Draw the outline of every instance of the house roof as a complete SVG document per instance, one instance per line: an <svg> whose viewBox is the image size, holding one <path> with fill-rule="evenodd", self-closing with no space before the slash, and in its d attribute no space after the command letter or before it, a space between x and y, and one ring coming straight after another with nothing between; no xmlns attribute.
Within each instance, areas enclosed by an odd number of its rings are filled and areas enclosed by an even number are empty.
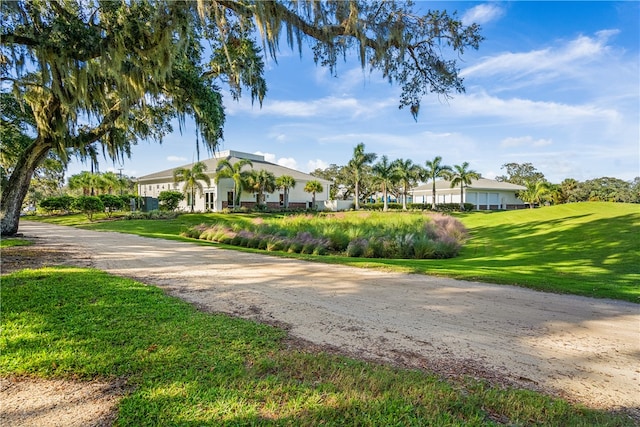
<svg viewBox="0 0 640 427"><path fill-rule="evenodd" d="M470 185L466 186L467 189L480 190L488 190L517 191L526 190L526 187L506 182L502 182L483 178L476 180L472 180ZM436 191L441 190L447 190L451 189L451 182L446 180L438 180L436 183ZM426 183L411 189L411 192L419 192L432 191L432 183Z"/></svg>
<svg viewBox="0 0 640 427"><path fill-rule="evenodd" d="M269 162L264 160L264 156L230 150L218 152L214 157L202 161L207 167L207 174L213 176L217 168L219 161L223 159L229 159L230 163L234 164L242 159L250 159L253 165L253 170L265 170L272 173L277 177L284 175L289 175L298 181L305 181L316 180L324 184L331 184L331 182L293 169ZM173 181L173 170L180 168L188 168L192 167L194 163L193 163L149 174L138 178L138 183L169 181ZM242 170L251 170L248 166Z"/></svg>

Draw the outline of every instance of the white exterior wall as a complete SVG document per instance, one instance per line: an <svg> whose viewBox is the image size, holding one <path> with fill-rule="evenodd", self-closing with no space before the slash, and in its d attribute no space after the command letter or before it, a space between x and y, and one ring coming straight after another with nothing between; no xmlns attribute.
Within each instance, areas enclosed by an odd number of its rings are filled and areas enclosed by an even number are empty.
<svg viewBox="0 0 640 427"><path fill-rule="evenodd" d="M203 212L207 210L206 201L208 192L213 195L209 196L213 199L208 210L213 211L221 211L223 208L223 202L227 202L227 193L234 190L234 183L232 179L221 179L217 185L212 177L210 186L203 182L203 192L196 191L195 197L194 210ZM143 197L149 197L158 198L161 191L183 191L184 183L180 183L176 184L172 181L168 181L158 180L154 182L142 184L138 184L139 195ZM299 180L296 184L294 188L289 189L289 203L304 203L309 208L313 195L304 191L307 181ZM325 184L322 193L316 193L316 204L322 206L329 197L330 184ZM278 189L273 193L268 193L265 195L267 203L280 203L280 195L284 193L283 190ZM241 198L241 202L250 203L256 203L256 195L252 192L242 191ZM190 211L187 198L180 202L178 209L185 211Z"/></svg>
<svg viewBox="0 0 640 427"><path fill-rule="evenodd" d="M478 211L497 207L499 209L506 209L508 205L523 205L523 201L516 197L515 191L507 190L499 190L465 189L464 196L464 203L472 203ZM436 196L436 204L453 203L460 203L460 188L455 188L445 190L447 191L438 190ZM432 202L432 190L424 191L414 192L414 203L422 203L429 206Z"/></svg>

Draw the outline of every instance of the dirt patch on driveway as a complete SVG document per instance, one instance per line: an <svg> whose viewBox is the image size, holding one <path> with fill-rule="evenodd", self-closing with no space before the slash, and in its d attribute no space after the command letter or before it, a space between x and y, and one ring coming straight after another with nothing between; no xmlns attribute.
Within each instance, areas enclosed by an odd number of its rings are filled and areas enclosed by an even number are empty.
<svg viewBox="0 0 640 427"><path fill-rule="evenodd" d="M638 304L536 292L515 287L491 285L424 276L389 273L222 250L213 247L113 233L102 233L35 223L24 223L21 229L25 235L59 247L78 247L82 253L92 253L93 267L164 288L169 293L184 299L205 310L227 313L285 327L292 336L317 347L360 358L426 369L444 376L469 375L499 383L539 390L596 408L625 411L640 420L640 312Z"/></svg>

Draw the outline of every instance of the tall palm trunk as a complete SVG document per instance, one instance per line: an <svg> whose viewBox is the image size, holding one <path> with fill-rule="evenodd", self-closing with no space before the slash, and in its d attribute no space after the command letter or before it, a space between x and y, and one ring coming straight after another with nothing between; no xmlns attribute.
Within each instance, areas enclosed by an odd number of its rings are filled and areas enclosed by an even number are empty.
<svg viewBox="0 0 640 427"><path fill-rule="evenodd" d="M355 199L355 210L359 210L360 206L359 205L359 181L360 180L356 179L355 186L355 195L354 193Z"/></svg>
<svg viewBox="0 0 640 427"><path fill-rule="evenodd" d="M234 190L235 202L234 207L240 207L241 199L240 188L241 190L241 185L238 185L238 182L234 180Z"/></svg>
<svg viewBox="0 0 640 427"><path fill-rule="evenodd" d="M388 204L387 189L386 185L387 184L383 185L383 195L384 199L383 204L383 210L384 212L388 211Z"/></svg>
<svg viewBox="0 0 640 427"><path fill-rule="evenodd" d="M435 179L433 180L432 191L432 205L431 209L435 211L436 209L436 188Z"/></svg>
<svg viewBox="0 0 640 427"><path fill-rule="evenodd" d="M406 185L404 186L403 187L403 210L407 210L407 198L408 190Z"/></svg>

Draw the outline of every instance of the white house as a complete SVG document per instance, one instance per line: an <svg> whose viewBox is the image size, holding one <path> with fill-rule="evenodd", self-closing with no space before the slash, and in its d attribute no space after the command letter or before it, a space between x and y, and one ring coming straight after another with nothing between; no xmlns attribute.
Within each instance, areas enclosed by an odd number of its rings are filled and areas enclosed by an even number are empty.
<svg viewBox="0 0 640 427"><path fill-rule="evenodd" d="M307 208L312 207L312 194L305 192L304 188L307 182L313 180L319 181L323 187L323 191L316 194L316 207L323 209L329 197L330 182L296 170L265 161L264 156L228 150L217 153L213 158L202 161L207 167L207 173L211 179L211 185L202 182L204 189L202 194L196 193L194 207L195 211L219 211L228 207L235 207L234 181L229 178L222 179L216 184L215 175L218 164L221 159L227 159L233 164L242 159L249 159L253 165L253 169L248 165L241 170L265 170L274 174L276 178L283 175L292 176L296 182L295 188L289 188L289 208ZM168 190L182 191L185 183L175 183L173 178L174 168L143 176L138 179L138 195L147 198L157 198L160 192ZM275 208L284 207L284 190L278 189L273 193L266 193L265 200L268 207ZM251 208L256 205L257 199L255 192L241 191L240 206ZM181 209L186 210L191 207L186 199L179 204ZM180 168L191 168L194 163L178 167Z"/></svg>
<svg viewBox="0 0 640 427"><path fill-rule="evenodd" d="M472 181L470 185L464 187L464 197L463 202L475 205L476 210L487 210L516 209L527 208L526 204L516 196L517 192L525 190L524 186L482 178ZM436 204L451 203L460 203L460 186L451 187L451 181L440 180L436 182ZM414 203L423 203L429 205L432 203L433 183L429 183L421 185L410 190Z"/></svg>

